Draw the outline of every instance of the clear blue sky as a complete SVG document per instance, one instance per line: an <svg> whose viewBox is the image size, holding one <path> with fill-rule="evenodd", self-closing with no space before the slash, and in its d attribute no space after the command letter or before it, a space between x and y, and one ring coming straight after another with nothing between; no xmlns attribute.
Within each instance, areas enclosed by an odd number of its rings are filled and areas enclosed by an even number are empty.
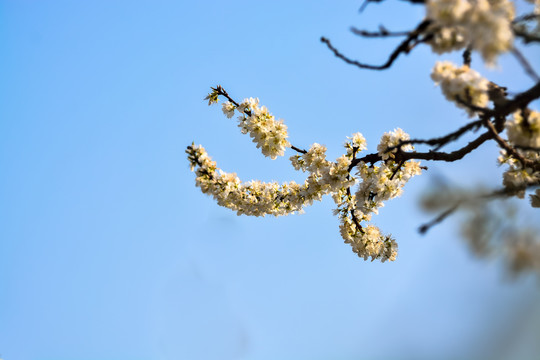
<svg viewBox="0 0 540 360"><path fill-rule="evenodd" d="M242 179L302 180L285 159L273 161L263 157L233 123L203 101L211 86L222 84L234 98L259 97L275 116L285 119L293 143L304 148L317 141L328 146L330 159L340 155L345 137L360 130L373 151L382 133L400 127L419 138L440 135L463 124L467 115L448 104L428 76L436 58L423 46L385 72L360 71L337 60L318 40L324 34L350 56L375 63L383 62L396 42L362 41L347 30L352 25L374 29L380 22L395 30L410 29L423 18L423 8L401 4L373 5L358 15L359 1L151 1L60 1L0 0L0 357L5 360L287 359L526 359L539 352L540 291L533 277L508 282L500 262L475 260L457 235L456 223L449 221L421 238L415 229L429 218L418 209L417 199L435 174L470 184L500 182L496 148L487 146L460 164L430 164L429 173L410 182L403 197L388 204L374 222L397 238L401 250L397 262L383 264L360 261L340 238L331 198L306 210L306 214L281 218L242 218L215 203L196 188L183 149L193 141L204 145L223 170L237 173ZM510 57L503 57L499 65L512 71L495 70L488 76L519 91L532 85ZM459 60L459 53L443 58Z"/></svg>

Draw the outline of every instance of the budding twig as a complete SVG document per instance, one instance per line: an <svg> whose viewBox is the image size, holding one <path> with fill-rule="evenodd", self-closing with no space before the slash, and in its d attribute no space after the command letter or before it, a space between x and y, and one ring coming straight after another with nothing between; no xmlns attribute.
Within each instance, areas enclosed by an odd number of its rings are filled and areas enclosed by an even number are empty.
<svg viewBox="0 0 540 360"><path fill-rule="evenodd" d="M211 88L212 90L217 92L219 96L220 95L224 96L229 101L237 107L239 107L239 103L236 102L227 92L221 85L217 85L215 88ZM297 147L291 144L290 148L299 153L305 154L307 151L303 149ZM250 116L252 115L250 110L245 110L243 111L246 115Z"/></svg>

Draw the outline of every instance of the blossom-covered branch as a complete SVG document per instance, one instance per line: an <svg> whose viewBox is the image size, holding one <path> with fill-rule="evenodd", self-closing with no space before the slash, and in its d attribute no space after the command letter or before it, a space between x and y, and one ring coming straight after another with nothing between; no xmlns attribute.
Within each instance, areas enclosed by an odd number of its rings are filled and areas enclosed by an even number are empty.
<svg viewBox="0 0 540 360"><path fill-rule="evenodd" d="M324 195L331 194L337 206L335 213L340 219L340 232L345 242L350 244L354 252L365 259L395 260L397 253L397 242L389 235L385 235L373 224L361 224L370 221L373 213L377 214L380 207L384 206L384 202L400 195L403 187L408 180L422 171L418 161L396 159L396 151L388 150L403 141L409 140L409 136L400 129L383 135L377 149L377 160L369 162L358 161L357 154L367 149L366 141L360 133L353 134L345 143L345 153L333 162L326 160L326 147L317 143L312 144L308 151L295 149L300 155L294 155L290 158L293 168L307 173L307 178L302 185L292 181L280 184L274 182L266 183L255 180L243 183L234 173L224 173L208 155L203 147L192 144L186 150L191 167L196 173L196 184L203 192L212 196L220 205L236 211L238 215L262 216L267 215L281 216L303 211L304 207L322 199ZM236 111L240 113L239 125L243 133L251 136L264 155L274 159L278 156L282 156L286 147L291 147L287 139L286 128L282 121L276 121L264 106L259 106L259 100L251 97L238 104L221 86L216 86L206 98L210 105L218 102L220 95L227 99L222 108L223 113L230 118ZM408 151L413 149L412 145L402 145L399 150ZM354 192L350 189L357 185L358 189Z"/></svg>
<svg viewBox="0 0 540 360"><path fill-rule="evenodd" d="M503 191L495 192L502 196L524 197L527 191L536 190L536 194L529 194L532 207L540 207L540 159L540 113L530 108L531 104L540 97L540 82L532 66L515 46L515 39L521 30L533 34L539 26L540 1L536 0L534 16L515 17L514 4L508 0L406 0L412 3L423 3L426 9L426 16L413 31L405 32L391 32L382 27L376 32L353 29L358 36L382 38L400 36L406 37L382 65L369 65L350 59L337 50L327 38L320 39L335 55L348 63L364 69L381 70L390 68L400 54L407 54L420 43L427 43L435 53L441 54L456 50L463 51L463 66L447 61L438 61L432 69L431 78L448 101L472 118L468 123L445 135L427 139L413 139L400 128L383 134L375 152L365 153L368 144L361 133L355 133L344 142L345 153L334 161L326 160L326 146L314 143L306 150L292 145L288 139L287 127L282 120L276 120L266 107L259 105L259 98L247 98L240 102L235 101L221 86L214 87L207 98L209 105L217 103L220 97L227 99L222 106L223 113L229 118L238 115L238 124L243 134L248 134L264 156L274 159L285 154L288 147L297 153L289 158L294 169L306 173L306 180L300 184L293 181L284 183L253 181L242 182L235 174L221 171L202 146L193 144L187 147L188 160L196 175L196 184L204 193L213 197L220 205L236 211L238 215L264 216L268 215L279 216L302 212L305 207L327 195L331 195L336 205L334 213L339 218L341 236L357 255L365 259L395 260L397 255L397 243L390 235L386 235L370 222L385 202L400 195L405 184L425 169L418 160L446 162L458 161L488 141L494 141L500 148L499 164L508 166L503 175ZM495 64L499 55L511 51L536 84L510 98L506 88L490 81L471 67L471 53L478 52L488 66ZM461 200L447 205L442 213L430 222L421 227L421 233L441 222L461 206ZM464 136L482 129L486 130L461 147L452 151L440 151ZM427 147L427 151L415 150L414 145ZM530 22L536 22L536 28L532 29ZM367 0L374 3L382 0Z"/></svg>

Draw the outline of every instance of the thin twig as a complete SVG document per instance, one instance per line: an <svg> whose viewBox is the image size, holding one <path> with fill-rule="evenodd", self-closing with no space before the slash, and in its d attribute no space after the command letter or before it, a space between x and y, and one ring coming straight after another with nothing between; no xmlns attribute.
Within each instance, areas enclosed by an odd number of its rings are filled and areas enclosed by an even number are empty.
<svg viewBox="0 0 540 360"><path fill-rule="evenodd" d="M333 52L335 56L347 63L364 69L379 70L383 70L389 68L402 52L406 54L409 52L417 45L430 39L430 34L420 40L419 37L432 22L429 20L425 20L419 24L415 30L411 32L407 38L393 51L386 62L381 65L373 65L361 63L355 60L350 59L341 53L331 44L330 40L324 37L321 37L321 42L325 43L329 49Z"/></svg>
<svg viewBox="0 0 540 360"><path fill-rule="evenodd" d="M307 153L307 151L303 149L298 148L293 145L291 145L291 149L295 150L295 151L303 154Z"/></svg>
<svg viewBox="0 0 540 360"><path fill-rule="evenodd" d="M523 167L533 167L536 162L526 159L503 139L499 136L497 131L491 121L487 120L483 122L485 126L491 133L493 137L500 147L504 149L513 157L519 160Z"/></svg>
<svg viewBox="0 0 540 360"><path fill-rule="evenodd" d="M533 13L529 13L515 18L512 22L512 24L515 24L520 22L533 20L537 18L540 18L540 14Z"/></svg>
<svg viewBox="0 0 540 360"><path fill-rule="evenodd" d="M457 203L457 204L445 211L429 222L422 225L418 228L419 233L424 234L432 227L440 223L455 211L457 210L460 204L461 203Z"/></svg>
<svg viewBox="0 0 540 360"><path fill-rule="evenodd" d="M521 38L525 44L527 44L533 42L540 42L540 36L539 36L532 32L527 31L527 30L517 26L513 26L513 31L516 36Z"/></svg>
<svg viewBox="0 0 540 360"><path fill-rule="evenodd" d="M401 141L398 145L388 148L388 151L391 151L397 148L400 148L405 145L410 144L426 144L431 146L435 146L433 150L437 151L445 145L452 141L456 140L468 131L477 129L482 125L482 120L477 120L470 123L447 135L441 137L430 139L415 139L405 140Z"/></svg>
<svg viewBox="0 0 540 360"><path fill-rule="evenodd" d="M227 92L222 86L219 85L215 88L211 88L212 90L217 91L218 94L223 96L229 100L227 101L229 101L237 107L239 107L239 104L232 98L230 96ZM291 149L295 151L303 154L307 153L307 151L303 149L297 147L291 144ZM249 116L251 116L251 111L247 110L244 110L244 113Z"/></svg>
<svg viewBox="0 0 540 360"><path fill-rule="evenodd" d="M365 30L363 30L353 27L351 27L350 31L356 35L368 38L392 37L397 37L408 36L411 32L412 31L391 32L382 27L380 29L378 32L373 32Z"/></svg>

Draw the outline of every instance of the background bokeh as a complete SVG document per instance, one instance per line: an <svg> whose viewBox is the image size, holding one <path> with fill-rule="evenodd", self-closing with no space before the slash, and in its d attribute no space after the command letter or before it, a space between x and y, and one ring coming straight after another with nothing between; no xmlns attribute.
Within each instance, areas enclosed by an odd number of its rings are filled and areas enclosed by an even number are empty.
<svg viewBox="0 0 540 360"><path fill-rule="evenodd" d="M497 147L487 145L456 164L429 164L429 172L410 181L403 196L390 202L374 220L377 225L397 238L401 252L396 263L363 262L341 240L331 198L308 208L305 214L279 218L247 218L220 207L196 188L183 150L193 141L204 146L224 171L236 172L242 179L303 180L285 158L274 161L264 158L232 120L202 100L214 85L221 84L234 98L256 97L288 125L291 142L301 148L317 142L327 145L330 159L340 156L345 137L360 130L373 151L382 133L400 127L417 137L433 137L457 128L467 120L466 114L447 102L428 76L437 57L424 45L400 59L392 69L381 72L362 71L337 60L318 40L323 35L351 57L374 63L383 62L398 40L363 40L348 32L351 25L373 29L383 22L390 30L411 30L423 17L423 7L394 2L371 5L359 15L360 1L118 1L0 0L0 357L5 360L179 359L540 359L540 284L534 276L509 277L501 260L482 261L474 258L458 235L458 223L450 219L424 236L417 234L418 226L431 218L419 210L418 199L434 177L465 185L499 185L501 169L496 167ZM533 85L511 56L502 56L496 69L485 69L475 56L472 63L485 75L516 92ZM534 64L540 52L525 50ZM460 53L439 57L460 61Z"/></svg>

